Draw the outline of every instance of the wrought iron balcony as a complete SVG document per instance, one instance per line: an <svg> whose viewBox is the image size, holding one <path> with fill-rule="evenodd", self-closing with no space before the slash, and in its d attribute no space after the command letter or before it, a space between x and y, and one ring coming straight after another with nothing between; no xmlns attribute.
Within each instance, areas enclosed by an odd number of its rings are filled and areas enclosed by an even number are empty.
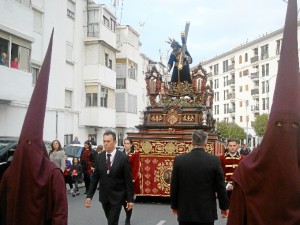
<svg viewBox="0 0 300 225"><path fill-rule="evenodd" d="M250 59L251 63L255 63L256 62L259 60L259 56L257 55L255 56Z"/></svg>

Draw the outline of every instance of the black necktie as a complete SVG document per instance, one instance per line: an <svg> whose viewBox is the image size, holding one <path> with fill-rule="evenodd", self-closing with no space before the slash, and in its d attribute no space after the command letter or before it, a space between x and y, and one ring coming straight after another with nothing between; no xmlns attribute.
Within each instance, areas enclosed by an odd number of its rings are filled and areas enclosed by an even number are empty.
<svg viewBox="0 0 300 225"><path fill-rule="evenodd" d="M111 159L110 161L111 154L107 154L107 173L109 173L111 166Z"/></svg>

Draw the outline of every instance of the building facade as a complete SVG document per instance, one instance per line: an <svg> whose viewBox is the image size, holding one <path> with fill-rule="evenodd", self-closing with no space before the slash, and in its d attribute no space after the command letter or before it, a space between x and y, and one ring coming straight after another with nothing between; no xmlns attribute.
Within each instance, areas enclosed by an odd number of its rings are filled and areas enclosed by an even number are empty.
<svg viewBox="0 0 300 225"><path fill-rule="evenodd" d="M217 122L221 121L232 122L236 123L244 129L247 135L247 143L252 147L260 143L261 138L257 137L253 128L253 123L258 115L265 113L269 114L273 99L273 94L275 86L280 52L283 33L283 29L279 29L269 34L266 34L248 43L243 44L236 48L201 63L208 73L208 80L210 85L214 91L214 98L213 115ZM298 26L298 34L299 32L299 24Z"/></svg>
<svg viewBox="0 0 300 225"><path fill-rule="evenodd" d="M102 143L102 137L104 132L109 129L123 135L118 138L124 138L128 128L131 132L139 123L140 113L145 106L145 96L140 97L145 91L145 85L143 71L149 59L139 52L139 34L133 31L137 45L122 56L124 49L118 46L117 35L117 19L115 13L104 4L97 4L89 0L4 0L0 2L0 7L3 11L0 16L0 53L7 53L7 59L4 65L0 66L0 136L19 136L29 102L48 44L53 27L54 35L51 70L48 93L48 97L44 130L44 140L50 140L58 139L64 144L69 144L76 135L82 143L90 136L98 143ZM118 55L126 59L127 70L122 76L132 77L132 65L135 70L135 82L128 81L127 110L121 115L118 107L122 104L119 94L118 65ZM9 64L16 56L19 60L18 69L13 68ZM122 126L122 133L117 129Z"/></svg>

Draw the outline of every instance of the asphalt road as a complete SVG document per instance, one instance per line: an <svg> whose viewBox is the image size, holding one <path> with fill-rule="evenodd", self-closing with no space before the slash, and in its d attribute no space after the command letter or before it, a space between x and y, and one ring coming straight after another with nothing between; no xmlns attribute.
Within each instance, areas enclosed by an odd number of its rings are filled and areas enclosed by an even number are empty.
<svg viewBox="0 0 300 225"><path fill-rule="evenodd" d="M177 225L177 218L171 212L169 200L166 198L151 198L153 197L144 198L138 197L134 207L131 222L132 225ZM84 189L85 188L81 188L81 194L73 198L68 191L69 215L69 225L105 225L107 224L105 216L100 203L98 200L98 191L95 195L93 199L91 208L85 208L85 195L83 195ZM125 213L123 209L122 211L119 225L123 225L125 220ZM220 219L214 223L216 225L226 225L226 219Z"/></svg>

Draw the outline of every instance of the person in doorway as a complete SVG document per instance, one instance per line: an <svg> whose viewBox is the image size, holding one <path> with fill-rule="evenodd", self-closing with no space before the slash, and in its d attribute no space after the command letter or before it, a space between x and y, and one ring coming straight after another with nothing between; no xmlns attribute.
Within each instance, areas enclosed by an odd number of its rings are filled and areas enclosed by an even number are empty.
<svg viewBox="0 0 300 225"><path fill-rule="evenodd" d="M192 136L192 140L193 150L188 153L180 155L175 157L173 167L171 178L171 187L170 191L171 203L171 207L173 212L178 218L179 225L213 225L215 220L217 220L217 208L216 199L218 199L222 217L228 217L228 198L225 187L223 171L218 157L208 153L205 151L208 135L202 130L196 130Z"/></svg>

